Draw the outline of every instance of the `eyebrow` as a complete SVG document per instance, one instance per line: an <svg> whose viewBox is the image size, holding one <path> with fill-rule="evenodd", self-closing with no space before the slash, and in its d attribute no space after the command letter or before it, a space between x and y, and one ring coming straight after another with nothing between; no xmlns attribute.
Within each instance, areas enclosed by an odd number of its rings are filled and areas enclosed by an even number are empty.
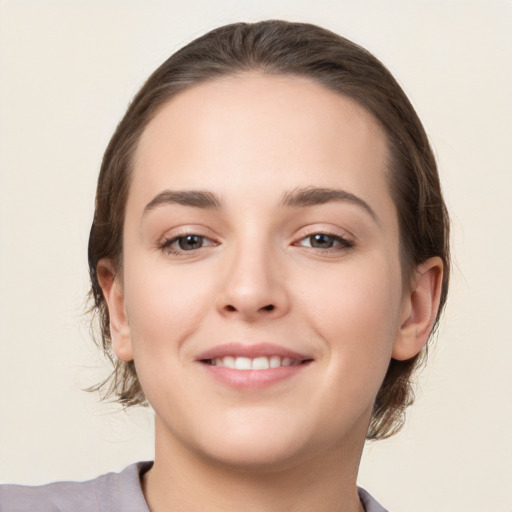
<svg viewBox="0 0 512 512"><path fill-rule="evenodd" d="M347 202L361 207L378 223L378 218L375 212L368 203L359 197L349 192L339 189L311 187L298 187L284 193L281 198L280 203L281 206L294 208L299 207L309 207L334 202ZM157 195L145 206L144 214L160 205L175 204L204 209L213 209L217 210L222 208L222 201L218 196L209 191L191 190L179 191L165 190Z"/></svg>
<svg viewBox="0 0 512 512"><path fill-rule="evenodd" d="M309 187L299 187L283 194L281 201L281 206L292 207L305 207L319 205L334 202L347 202L363 208L373 219L374 221L378 222L378 218L375 212L366 201L351 193L340 189Z"/></svg>
<svg viewBox="0 0 512 512"><path fill-rule="evenodd" d="M211 192L205 191L198 191L194 190L186 191L179 191L165 190L154 197L145 207L144 212L145 213L161 205L168 204L176 204L198 208L207 209L221 209L221 201L216 195Z"/></svg>

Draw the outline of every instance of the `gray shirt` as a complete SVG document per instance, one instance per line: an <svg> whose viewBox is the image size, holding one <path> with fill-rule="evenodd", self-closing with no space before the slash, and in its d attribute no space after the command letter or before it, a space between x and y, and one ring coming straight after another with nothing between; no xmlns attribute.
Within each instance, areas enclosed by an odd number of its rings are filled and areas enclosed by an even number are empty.
<svg viewBox="0 0 512 512"><path fill-rule="evenodd" d="M141 475L152 466L152 462L140 462L129 466L119 473L108 473L86 482L56 482L40 486L0 485L0 512L150 512L141 489ZM359 495L366 512L388 512L380 505L364 490L359 488Z"/></svg>

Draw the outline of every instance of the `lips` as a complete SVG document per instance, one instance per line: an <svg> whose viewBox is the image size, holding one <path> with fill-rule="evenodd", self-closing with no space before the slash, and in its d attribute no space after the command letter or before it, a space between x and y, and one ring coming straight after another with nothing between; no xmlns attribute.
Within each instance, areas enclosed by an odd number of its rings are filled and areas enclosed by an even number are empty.
<svg viewBox="0 0 512 512"><path fill-rule="evenodd" d="M209 364L238 370L266 370L270 368L275 368L291 366L295 366L301 364L303 361L299 359L292 359L288 357L282 357L278 355L274 355L270 356L261 356L254 358L244 357L226 356L222 358L217 358L209 360Z"/></svg>
<svg viewBox="0 0 512 512"><path fill-rule="evenodd" d="M314 360L311 356L293 351L277 345L265 343L259 344L228 343L214 347L200 354L196 359L212 376L226 385L239 389L258 389L271 385L295 375L308 366Z"/></svg>
<svg viewBox="0 0 512 512"><path fill-rule="evenodd" d="M219 345L203 352L197 357L198 361L213 365L226 366L230 368L244 369L258 369L260 368L252 368L252 364L256 361L256 367L259 364L265 364L263 358L269 361L268 367L272 368L280 366L285 366L296 365L306 361L310 361L314 358L305 354L299 353L278 345L268 343L252 344L247 344L235 342ZM251 368L247 366L247 359L251 360ZM236 367L238 361L240 368Z"/></svg>

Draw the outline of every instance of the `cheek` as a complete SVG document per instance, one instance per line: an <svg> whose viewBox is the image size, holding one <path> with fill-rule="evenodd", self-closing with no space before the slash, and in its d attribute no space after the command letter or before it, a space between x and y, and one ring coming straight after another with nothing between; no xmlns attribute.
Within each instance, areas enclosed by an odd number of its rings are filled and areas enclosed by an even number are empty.
<svg viewBox="0 0 512 512"><path fill-rule="evenodd" d="M386 369L390 359L394 340L399 326L401 295L400 268L382 257L370 259L354 261L354 265L347 265L322 274L315 274L314 286L304 285L302 296L303 300L303 310L315 332L326 344L330 359L334 362L334 366L343 367L344 373L372 375L371 369L380 375Z"/></svg>
<svg viewBox="0 0 512 512"><path fill-rule="evenodd" d="M142 261L134 259L125 263L126 282L125 297L127 313L135 354L139 353L141 357L164 358L173 353L169 349L170 345L175 349L179 350L182 343L201 324L208 306L211 302L211 292L206 285L209 281L199 267L192 273L180 267L172 267L155 257L155 261ZM146 345L150 350L143 350Z"/></svg>
<svg viewBox="0 0 512 512"><path fill-rule="evenodd" d="M155 411L170 411L172 418L186 418L181 407L184 402L197 400L195 384L183 378L191 363L187 341L195 336L200 329L211 303L211 290L207 288L208 278L200 270L192 273L180 268L173 268L163 262L135 260L125 262L126 283L130 283L125 290L125 299L135 363L139 380L146 396Z"/></svg>

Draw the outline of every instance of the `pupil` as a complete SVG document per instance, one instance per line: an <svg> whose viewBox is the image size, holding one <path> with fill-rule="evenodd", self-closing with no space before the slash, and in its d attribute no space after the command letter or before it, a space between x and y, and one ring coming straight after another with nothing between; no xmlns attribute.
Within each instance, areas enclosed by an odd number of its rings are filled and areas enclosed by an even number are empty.
<svg viewBox="0 0 512 512"><path fill-rule="evenodd" d="M179 245L180 249L185 250L190 250L200 248L202 244L202 237L195 235L189 235L179 239Z"/></svg>
<svg viewBox="0 0 512 512"><path fill-rule="evenodd" d="M311 246L317 248L329 248L333 246L333 239L329 235L321 234L317 234L312 236L310 240L311 242Z"/></svg>

